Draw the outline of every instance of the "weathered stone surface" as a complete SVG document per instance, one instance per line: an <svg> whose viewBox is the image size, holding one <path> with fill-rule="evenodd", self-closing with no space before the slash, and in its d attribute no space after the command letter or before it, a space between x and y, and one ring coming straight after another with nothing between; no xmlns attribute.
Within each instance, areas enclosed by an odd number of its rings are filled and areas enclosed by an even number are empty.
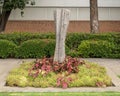
<svg viewBox="0 0 120 96"><path fill-rule="evenodd" d="M55 27L56 31L56 45L54 57L54 61L56 61L60 63L62 63L64 61L65 57L65 42L67 30L69 24L70 12L69 10L65 9L58 9L56 10L54 15L56 28Z"/></svg>

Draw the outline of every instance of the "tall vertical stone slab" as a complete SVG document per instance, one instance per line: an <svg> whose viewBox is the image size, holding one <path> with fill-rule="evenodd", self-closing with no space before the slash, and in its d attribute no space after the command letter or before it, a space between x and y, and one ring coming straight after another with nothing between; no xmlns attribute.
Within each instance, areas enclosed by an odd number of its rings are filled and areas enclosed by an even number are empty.
<svg viewBox="0 0 120 96"><path fill-rule="evenodd" d="M54 56L54 61L59 62L57 63L62 63L64 61L65 57L65 42L67 30L69 24L70 12L69 10L65 9L57 9L55 12L54 16L55 22L56 36L56 44Z"/></svg>

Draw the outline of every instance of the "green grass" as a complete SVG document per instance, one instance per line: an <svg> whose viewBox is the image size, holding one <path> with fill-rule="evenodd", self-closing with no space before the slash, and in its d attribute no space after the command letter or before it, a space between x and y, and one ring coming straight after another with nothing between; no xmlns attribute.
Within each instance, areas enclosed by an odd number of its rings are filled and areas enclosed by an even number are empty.
<svg viewBox="0 0 120 96"><path fill-rule="evenodd" d="M96 93L92 92L88 93L89 92L85 93L86 92L76 93L77 92L73 93L66 92L63 92L59 93L0 93L0 96L120 96L120 92L100 92L102 93L96 92L98 93L94 92Z"/></svg>

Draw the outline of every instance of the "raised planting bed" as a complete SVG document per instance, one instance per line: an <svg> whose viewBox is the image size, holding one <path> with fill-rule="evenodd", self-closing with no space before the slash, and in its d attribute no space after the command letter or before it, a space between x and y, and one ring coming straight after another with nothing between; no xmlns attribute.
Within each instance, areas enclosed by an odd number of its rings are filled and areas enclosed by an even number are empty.
<svg viewBox="0 0 120 96"><path fill-rule="evenodd" d="M67 57L63 63L61 64L60 64L57 62L53 62L53 60L52 58L48 58L38 59L36 61L30 62L25 62L22 64L21 64L19 68L16 68L12 70L11 71L7 77L6 81L6 85L14 87L14 86L23 87L28 87L26 86L35 87L39 87L43 88L48 87L60 87L64 88L77 87L103 87L112 86L112 82L111 78L107 75L106 70L105 68L97 64L78 59L77 58Z"/></svg>

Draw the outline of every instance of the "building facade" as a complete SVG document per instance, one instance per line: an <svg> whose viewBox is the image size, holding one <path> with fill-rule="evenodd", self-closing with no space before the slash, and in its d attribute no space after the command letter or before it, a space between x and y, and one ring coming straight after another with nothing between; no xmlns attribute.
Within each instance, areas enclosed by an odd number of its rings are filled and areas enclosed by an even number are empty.
<svg viewBox="0 0 120 96"><path fill-rule="evenodd" d="M70 22L68 30L68 32L90 32L90 15L89 0L35 0L36 4L34 6L26 5L28 6L24 9L24 13L22 17L21 14L21 10L17 9L18 10L13 10L11 15L10 16L8 24L7 22L6 32L20 31L21 32L53 32L55 31L54 22L54 10L56 10L58 8L66 8L70 10L71 12ZM100 32L120 32L120 0L114 0L116 1L110 0L98 0L98 4L99 10L98 8L99 14L99 20L100 28Z"/></svg>

